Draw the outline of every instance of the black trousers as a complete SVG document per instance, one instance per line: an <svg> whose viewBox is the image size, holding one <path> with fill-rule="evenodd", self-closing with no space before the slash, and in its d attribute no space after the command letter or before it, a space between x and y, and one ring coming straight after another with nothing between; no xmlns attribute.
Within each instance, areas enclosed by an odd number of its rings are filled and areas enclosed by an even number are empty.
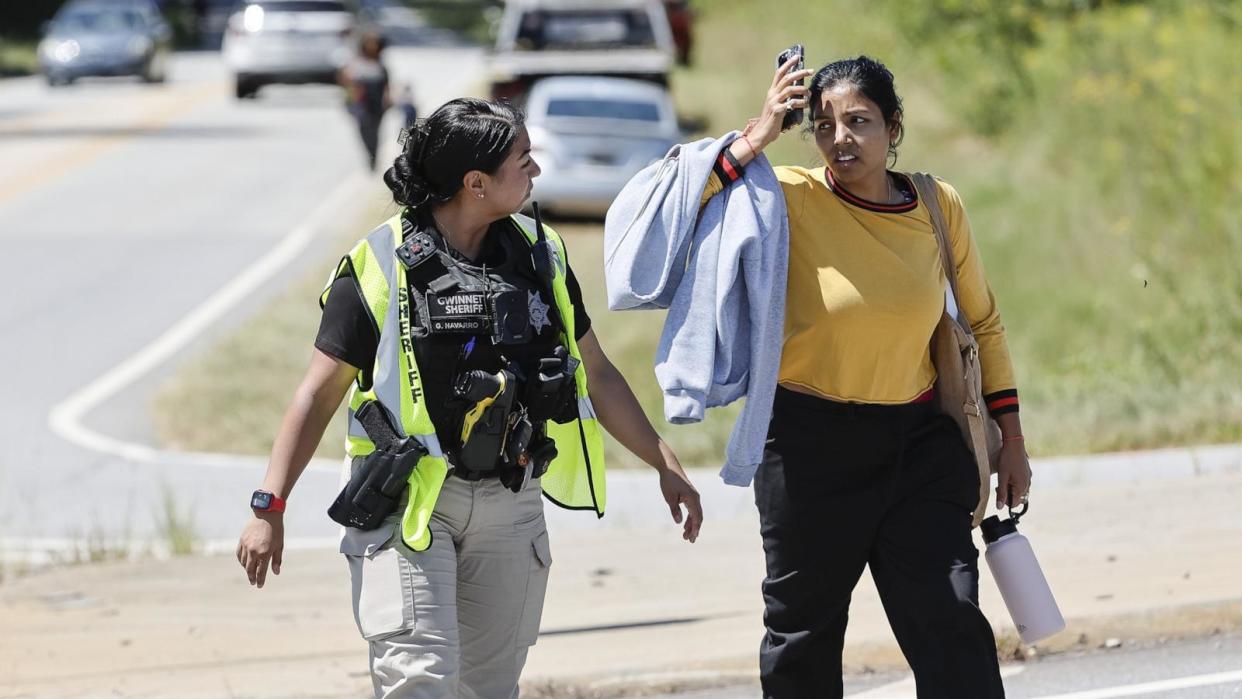
<svg viewBox="0 0 1242 699"><path fill-rule="evenodd" d="M755 492L767 565L763 587L766 633L761 646L760 665L764 696L778 699L843 697L842 653L851 595L865 567L869 565L890 625L915 676L918 698L988 699L1004 697L993 631L978 606L978 554L971 537L971 519L980 494L977 468L955 424L929 403L895 406L841 404L801 394L778 388L764 459L755 478Z"/></svg>
<svg viewBox="0 0 1242 699"><path fill-rule="evenodd" d="M367 154L368 164L371 170L375 170L378 151L378 145L379 129L381 124L382 114L373 114L361 111L355 111L354 116L358 126L360 136Z"/></svg>

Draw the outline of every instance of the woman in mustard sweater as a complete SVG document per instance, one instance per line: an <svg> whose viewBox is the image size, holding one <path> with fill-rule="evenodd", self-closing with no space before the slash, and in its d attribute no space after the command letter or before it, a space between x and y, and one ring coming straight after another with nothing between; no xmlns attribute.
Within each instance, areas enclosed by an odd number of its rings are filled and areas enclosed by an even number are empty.
<svg viewBox="0 0 1242 699"><path fill-rule="evenodd" d="M723 152L703 194L704 204L781 134L782 117L789 108L809 108L809 126L826 168L775 167L789 210L790 247L784 343L770 432L754 485L768 570L763 586L766 633L760 650L764 697L842 697L841 657L851 594L866 565L870 569L894 633L915 675L919 697L1003 698L993 632L978 606L978 555L970 533L979 495L978 469L955 423L935 408L930 340L944 308L946 282L930 217L909 176L887 169L902 138L902 111L891 73L879 62L862 56L825 65L805 87L795 84L813 71L794 69L794 60L777 69L760 116ZM985 399L1004 437L998 466L997 506L1025 501L1031 478L1019 417L1017 393L1003 326L960 197L950 185L939 182L939 204L945 215L958 274L959 305L978 339Z"/></svg>

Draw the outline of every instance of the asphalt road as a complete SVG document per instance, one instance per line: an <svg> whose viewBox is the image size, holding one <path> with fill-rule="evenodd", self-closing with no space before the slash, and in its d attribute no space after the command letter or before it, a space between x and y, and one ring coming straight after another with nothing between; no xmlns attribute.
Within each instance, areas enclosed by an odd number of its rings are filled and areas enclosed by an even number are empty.
<svg viewBox="0 0 1242 699"><path fill-rule="evenodd" d="M1242 636L1218 636L1201 640L1148 646L1124 647L1115 650L1053 656L1029 662L1004 666L1002 671L1007 697L1011 699L1108 699L1126 697L1142 697L1152 699L1219 699L1242 696ZM845 678L845 694L848 699L915 699L914 679L907 675L872 675ZM749 685L660 696L655 699L752 699L760 695L757 686Z"/></svg>
<svg viewBox="0 0 1242 699"><path fill-rule="evenodd" d="M267 87L256 101L233 100L229 74L215 53L175 55L168 85L150 86L128 81L98 80L52 91L35 77L0 81L0 260L5 261L0 301L0 362L6 367L0 393L0 560L78 546L85 540L140 541L155 538L163 487L175 492L181 505L194 511L197 534L207 541L233 539L246 513L245 495L261 478L263 461L128 450L124 444L150 444L149 396L161 376L260 305L267 296L328 257L338 238L323 233L387 198L376 176L364 171L362 149L336 87ZM476 49L394 48L387 57L396 81L414 81L422 113L477 83L481 55ZM336 529L321 514L336 486L336 474L329 469L308 474L299 488L309 506L292 515L303 537L332 537ZM219 292L277 247L284 251L224 308ZM48 423L57 405L61 407L55 430Z"/></svg>

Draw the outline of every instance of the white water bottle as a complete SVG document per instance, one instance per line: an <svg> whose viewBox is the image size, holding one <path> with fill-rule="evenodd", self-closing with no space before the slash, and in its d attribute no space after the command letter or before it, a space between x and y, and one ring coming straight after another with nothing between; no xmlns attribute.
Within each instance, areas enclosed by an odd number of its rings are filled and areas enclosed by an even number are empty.
<svg viewBox="0 0 1242 699"><path fill-rule="evenodd" d="M1032 644L1045 639L1064 629L1066 624L1035 556L1029 540L1017 531L1018 518L1025 513L1025 507L1022 512L1002 521L996 516L990 516L980 524L986 547L985 558L1023 643Z"/></svg>

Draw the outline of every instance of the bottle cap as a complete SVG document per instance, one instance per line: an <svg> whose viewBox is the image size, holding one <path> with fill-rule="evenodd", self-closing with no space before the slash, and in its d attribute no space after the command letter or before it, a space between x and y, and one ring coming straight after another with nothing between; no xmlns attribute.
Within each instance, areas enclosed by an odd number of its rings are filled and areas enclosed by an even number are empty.
<svg viewBox="0 0 1242 699"><path fill-rule="evenodd" d="M980 526L983 538L986 544L991 544L1003 537L1012 534L1017 533L1017 522L1016 518L1010 518L1005 520L1001 520L995 515L986 518L982 521Z"/></svg>

